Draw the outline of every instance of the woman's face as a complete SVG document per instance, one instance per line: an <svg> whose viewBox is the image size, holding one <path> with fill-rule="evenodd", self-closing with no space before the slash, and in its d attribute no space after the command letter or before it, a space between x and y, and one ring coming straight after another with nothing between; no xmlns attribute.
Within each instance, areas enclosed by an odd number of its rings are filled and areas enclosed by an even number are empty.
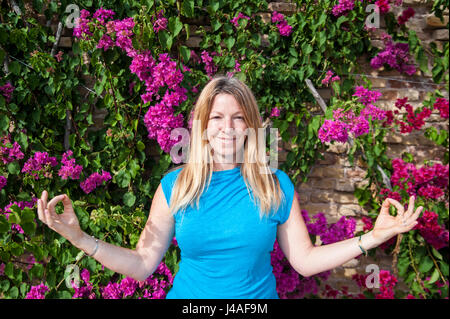
<svg viewBox="0 0 450 319"><path fill-rule="evenodd" d="M244 113L236 100L231 94L218 94L214 99L211 112L209 118L207 128L207 138L213 150L214 161L220 163L229 163L242 162L237 155L237 160L234 159L236 153L244 150L243 149L245 138L245 132L247 126L244 120Z"/></svg>

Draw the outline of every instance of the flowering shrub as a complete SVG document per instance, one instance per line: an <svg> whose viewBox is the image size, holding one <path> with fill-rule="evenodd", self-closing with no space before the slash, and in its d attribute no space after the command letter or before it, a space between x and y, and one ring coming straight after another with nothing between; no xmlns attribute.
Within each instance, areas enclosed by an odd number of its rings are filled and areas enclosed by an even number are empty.
<svg viewBox="0 0 450 319"><path fill-rule="evenodd" d="M134 248L147 219L152 197L163 174L174 161L168 152L181 139L171 136L172 129L192 126L186 121L200 89L213 76L219 73L237 77L247 83L257 97L262 119L270 119L283 139L303 147L293 147L281 169L293 171L292 179L305 178L325 147L322 142L347 141L349 137L355 138L355 147L349 155L352 160L359 148L366 155L371 173L376 174L375 164L391 169L378 128L404 127L405 135L410 127L420 129L430 110L439 110L442 117L448 118L448 101L439 95L424 103L423 113L412 112L405 100L398 105L408 110L405 118L394 120L395 113L384 112L374 105L379 96L377 92L362 86L353 91L354 78L342 76L359 67L355 58L367 52L380 65L398 68L407 74L417 65L422 70L428 65L420 59L422 47L412 32L386 37L386 48L379 53L367 40L370 31L365 27L366 5L374 1L303 1L301 10L290 16L274 12L266 23L258 13L269 11L267 1L225 2L210 3L204 8L193 0L161 2L139 2L101 1L73 1L81 8L80 17L73 31L71 51L64 49L50 51L56 36L50 28L37 22L43 16L54 21L67 22L66 7L53 3L44 8L40 1L33 1L20 17L6 5L0 9L3 19L0 25L0 41L0 58L3 62L0 81L0 298L164 298L177 271L180 255L175 238L157 271L142 283L120 276L89 258L39 221L36 215L36 201L44 189L49 191L49 198L65 192L71 198L82 229L91 235L116 245ZM449 193L439 176L432 181L416 181L381 194L404 199L410 188L427 203L427 213L413 236L403 241L398 258L399 275L412 282L417 273L424 278L411 288L414 295L446 296L445 267L448 263L441 247L448 235L444 226L449 210L439 201ZM271 259L281 298L328 296L320 290L318 282L326 282L328 272L303 279L291 269L276 243ZM333 225L328 225L323 215L309 217L304 213L312 237L328 243L355 236L354 220L344 219ZM323 127L323 116L312 117L306 106L313 97L303 82L310 78L316 86L330 85L335 93ZM445 78L447 45L443 53L433 46L432 79L438 83ZM190 48L184 42L193 36L191 22L202 18L209 28L198 26L194 32L203 38L198 46ZM439 145L448 146L448 133L427 128L424 134ZM389 31L392 23L403 30L411 12L406 12L397 19L388 19ZM81 271L79 285L68 285L66 280L77 266ZM375 1L387 18L392 1ZM369 204L367 189L356 191L362 205ZM421 264L409 263L410 250ZM329 296L348 296L348 292L336 294L328 289ZM298 130L293 134L288 123L295 123ZM438 282L442 285L437 289L431 285ZM431 256L426 249L431 244ZM373 181L382 180L377 174ZM106 115L99 120L99 112Z"/></svg>
<svg viewBox="0 0 450 319"><path fill-rule="evenodd" d="M402 235L405 239L393 238L379 247L383 250L391 250L394 244L399 245L398 258L398 271L403 280L410 285L412 293L407 296L409 298L439 296L448 296L448 285L444 276L448 276L448 256L443 256L441 252L447 248L449 243L448 218L449 175L448 154L444 157L444 163L426 163L420 167L415 166L408 157L389 159L384 155L385 150L384 139L387 129L395 134L408 134L414 130L420 131L425 123L425 119L430 116L433 109L438 110L443 120L448 118L448 99L431 97L424 102L424 106L418 108L414 111L411 105L407 103L407 98L397 99L395 105L397 109L406 108L403 119L394 118L394 114L399 117L399 111L386 111L378 108L373 104L381 97L381 93L357 85L352 101L336 101L335 107L326 113L333 119L325 119L319 130L319 137L322 142L334 142L343 143L348 142L350 136L354 139L349 159L354 160L354 154L363 154L368 167L368 175L373 184L356 190L355 194L361 205L369 206L371 218L365 217L362 220L364 224L363 233L373 228L373 222L384 199L390 197L406 205L410 196L415 196L417 204L427 207L412 232ZM378 295L366 290L364 296L385 299L398 298L402 293L394 294L394 287L399 277L384 272L380 279L383 284ZM326 286L325 295L331 297L349 297L348 291L340 292ZM365 126L355 124L355 111L359 110ZM380 167L388 170L389 184L379 174ZM443 134L439 144L448 145L448 134ZM438 289L429 289L439 278L441 283ZM378 196L372 198L370 188L376 187ZM436 141L436 137L428 133L429 138ZM380 185L378 181L383 181L384 185Z"/></svg>

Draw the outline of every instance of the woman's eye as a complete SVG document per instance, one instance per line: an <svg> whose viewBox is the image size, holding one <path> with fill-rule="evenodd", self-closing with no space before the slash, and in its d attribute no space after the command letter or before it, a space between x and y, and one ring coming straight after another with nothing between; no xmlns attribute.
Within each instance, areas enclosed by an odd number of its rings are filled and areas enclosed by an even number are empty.
<svg viewBox="0 0 450 319"><path fill-rule="evenodd" d="M218 119L222 117L219 116L215 116L210 119ZM239 119L242 120L245 118L241 117L235 117L235 119Z"/></svg>

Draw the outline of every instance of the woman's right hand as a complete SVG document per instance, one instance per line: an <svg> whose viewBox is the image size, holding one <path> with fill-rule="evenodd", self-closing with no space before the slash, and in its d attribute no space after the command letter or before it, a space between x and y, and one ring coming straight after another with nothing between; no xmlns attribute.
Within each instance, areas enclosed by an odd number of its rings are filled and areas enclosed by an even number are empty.
<svg viewBox="0 0 450 319"><path fill-rule="evenodd" d="M51 229L55 231L73 243L82 236L83 232L80 227L78 220L73 208L72 203L68 196L65 194L56 196L47 203L48 197L48 193L44 190L42 193L41 198L37 201L38 215L39 219ZM64 211L61 215L56 213L55 207L61 200L64 206Z"/></svg>

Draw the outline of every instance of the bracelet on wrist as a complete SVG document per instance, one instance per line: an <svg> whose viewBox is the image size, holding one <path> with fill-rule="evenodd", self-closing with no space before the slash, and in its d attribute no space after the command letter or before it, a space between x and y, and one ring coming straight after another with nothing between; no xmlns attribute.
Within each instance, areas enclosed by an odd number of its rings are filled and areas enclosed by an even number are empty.
<svg viewBox="0 0 450 319"><path fill-rule="evenodd" d="M367 254L367 250L365 250L362 246L362 244L361 239L362 235L359 236L358 245L364 255L367 257L368 253Z"/></svg>
<svg viewBox="0 0 450 319"><path fill-rule="evenodd" d="M85 253L88 255L86 256L93 257L97 251L99 247L99 240L97 239L93 236L92 237L94 240L95 238L95 243L96 243L95 247L92 253L91 254Z"/></svg>

